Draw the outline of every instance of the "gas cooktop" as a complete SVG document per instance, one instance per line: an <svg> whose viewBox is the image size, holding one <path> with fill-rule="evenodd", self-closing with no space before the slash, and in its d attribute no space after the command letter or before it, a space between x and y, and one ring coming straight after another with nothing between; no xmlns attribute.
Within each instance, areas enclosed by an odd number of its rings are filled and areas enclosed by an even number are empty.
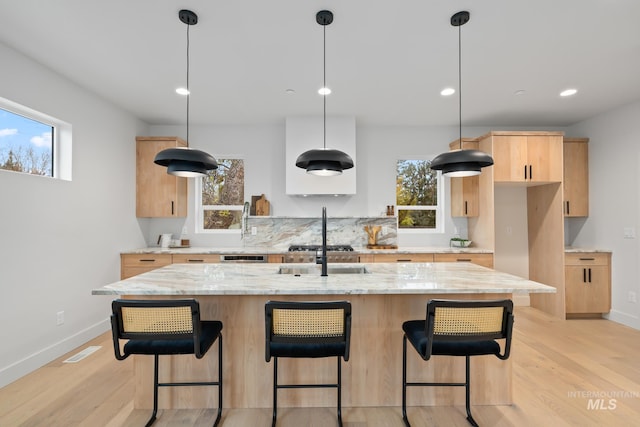
<svg viewBox="0 0 640 427"><path fill-rule="evenodd" d="M288 250L290 252L295 252L314 251L314 252L322 250L322 245L291 245ZM349 245L327 245L327 251L334 252L351 252L355 250Z"/></svg>

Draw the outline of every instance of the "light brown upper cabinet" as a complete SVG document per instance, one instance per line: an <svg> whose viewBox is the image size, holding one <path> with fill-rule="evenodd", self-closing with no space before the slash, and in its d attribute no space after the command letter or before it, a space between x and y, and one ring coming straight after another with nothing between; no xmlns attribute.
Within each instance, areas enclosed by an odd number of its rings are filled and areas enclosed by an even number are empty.
<svg viewBox="0 0 640 427"><path fill-rule="evenodd" d="M494 161L493 170L494 182L531 183L538 184L556 182L562 182L563 176L563 139L562 132L492 132L484 137L492 138L492 154Z"/></svg>
<svg viewBox="0 0 640 427"><path fill-rule="evenodd" d="M471 176L473 177L455 178L451 178L450 182L451 202L451 217L476 217L479 213L479 176ZM477 138L462 138L462 149L472 149L477 150L479 145ZM451 151L460 149L460 141L459 139L450 143L449 146Z"/></svg>
<svg viewBox="0 0 640 427"><path fill-rule="evenodd" d="M136 217L187 217L187 178L178 177L167 174L166 167L154 164L154 158L158 152L168 148L187 147L186 141L176 137L136 137L136 144Z"/></svg>
<svg viewBox="0 0 640 427"><path fill-rule="evenodd" d="M565 217L584 217L588 216L589 210L589 183L588 160L588 138L564 138L564 177L563 181L564 191L564 204L563 208Z"/></svg>

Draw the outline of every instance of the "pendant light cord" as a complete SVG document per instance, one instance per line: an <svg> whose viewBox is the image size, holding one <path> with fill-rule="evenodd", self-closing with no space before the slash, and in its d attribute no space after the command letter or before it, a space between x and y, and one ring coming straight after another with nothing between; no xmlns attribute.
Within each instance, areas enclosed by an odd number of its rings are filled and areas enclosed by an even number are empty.
<svg viewBox="0 0 640 427"><path fill-rule="evenodd" d="M189 142L189 118L190 96L189 81L190 61L189 54L190 48L189 29L191 25L187 24L187 35L186 39L187 43L186 48L186 78L187 100L187 105L186 114L187 112L186 121L187 128L186 131L186 135L187 145Z"/></svg>
<svg viewBox="0 0 640 427"><path fill-rule="evenodd" d="M462 100L461 77L461 29L462 25L459 25L458 28L459 32L458 61L458 71L459 103L459 141L460 149L463 150L462 141Z"/></svg>
<svg viewBox="0 0 640 427"><path fill-rule="evenodd" d="M326 80L326 25L323 25L323 87L324 91L323 96L323 146L326 151L326 100L327 96L326 89L327 91Z"/></svg>

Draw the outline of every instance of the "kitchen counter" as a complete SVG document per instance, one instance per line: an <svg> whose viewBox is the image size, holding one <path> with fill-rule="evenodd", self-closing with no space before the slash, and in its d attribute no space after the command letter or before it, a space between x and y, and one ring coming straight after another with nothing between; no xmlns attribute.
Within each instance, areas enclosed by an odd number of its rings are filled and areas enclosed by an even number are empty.
<svg viewBox="0 0 640 427"><path fill-rule="evenodd" d="M288 252L288 248L260 247L200 247L176 248L146 247L122 252L122 254L268 254L282 254ZM354 252L361 254L381 254L388 253L395 254L428 253L471 253L492 254L493 250L472 247L466 248L442 247L404 247L396 249L371 249L364 247L354 247Z"/></svg>
<svg viewBox="0 0 640 427"><path fill-rule="evenodd" d="M270 300L304 301L349 300L352 305L352 316L350 360L343 364L343 407L401 406L402 322L413 319L424 319L427 300L432 298L455 299L505 299L521 292L550 293L555 288L469 263L366 263L339 265L345 268L367 268L368 274L331 274L324 278L317 274L278 274L278 268L317 268L316 264L173 264L95 289L92 294L129 298L195 298L200 302L201 318L222 320L224 340L224 408L268 408L271 404L272 365L264 360L264 304ZM503 405L512 403L512 361L487 356L475 359L471 381L482 393L474 393L474 405ZM283 383L308 382L332 382L335 377L335 359L283 359L279 375ZM164 356L173 360L161 364L160 376L168 381L177 381L189 375L210 376L217 359L217 351L209 351L201 361L189 356ZM215 401L217 390L203 388L196 394L178 387L173 393L159 393L159 405L163 408L203 408ZM281 393L278 407L331 407L335 405L335 391L325 390L312 393ZM444 388L436 394L410 393L408 405L464 405L464 395L453 388ZM153 358L135 355L135 384L151 384L153 380ZM456 372L462 376L464 370L456 358L440 357L429 361L429 372ZM149 408L153 400L150 388L138 388L134 394L134 408ZM424 361L412 351L407 361L411 372L419 372L425 369Z"/></svg>
<svg viewBox="0 0 640 427"><path fill-rule="evenodd" d="M567 246L569 247L565 247L565 253L610 253L613 251L609 250L593 248L587 248L573 247Z"/></svg>
<svg viewBox="0 0 640 427"><path fill-rule="evenodd" d="M110 294L117 295L293 295L336 294L340 295L367 294L418 294L429 293L454 294L555 292L555 288L508 274L469 263L387 263L339 264L339 268L366 268L367 274L331 274L327 277L320 277L319 266L315 264L173 264L92 290L94 295ZM313 274L278 274L280 266L317 269ZM337 264L330 264L329 268L336 268Z"/></svg>

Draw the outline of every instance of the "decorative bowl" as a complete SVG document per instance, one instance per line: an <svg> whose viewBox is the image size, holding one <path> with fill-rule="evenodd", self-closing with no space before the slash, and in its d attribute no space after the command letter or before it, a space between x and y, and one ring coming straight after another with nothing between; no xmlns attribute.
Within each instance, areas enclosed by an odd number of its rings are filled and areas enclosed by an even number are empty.
<svg viewBox="0 0 640 427"><path fill-rule="evenodd" d="M472 242L471 240L457 239L456 240L452 239L450 241L450 245L451 247L455 247L466 248L470 246Z"/></svg>

